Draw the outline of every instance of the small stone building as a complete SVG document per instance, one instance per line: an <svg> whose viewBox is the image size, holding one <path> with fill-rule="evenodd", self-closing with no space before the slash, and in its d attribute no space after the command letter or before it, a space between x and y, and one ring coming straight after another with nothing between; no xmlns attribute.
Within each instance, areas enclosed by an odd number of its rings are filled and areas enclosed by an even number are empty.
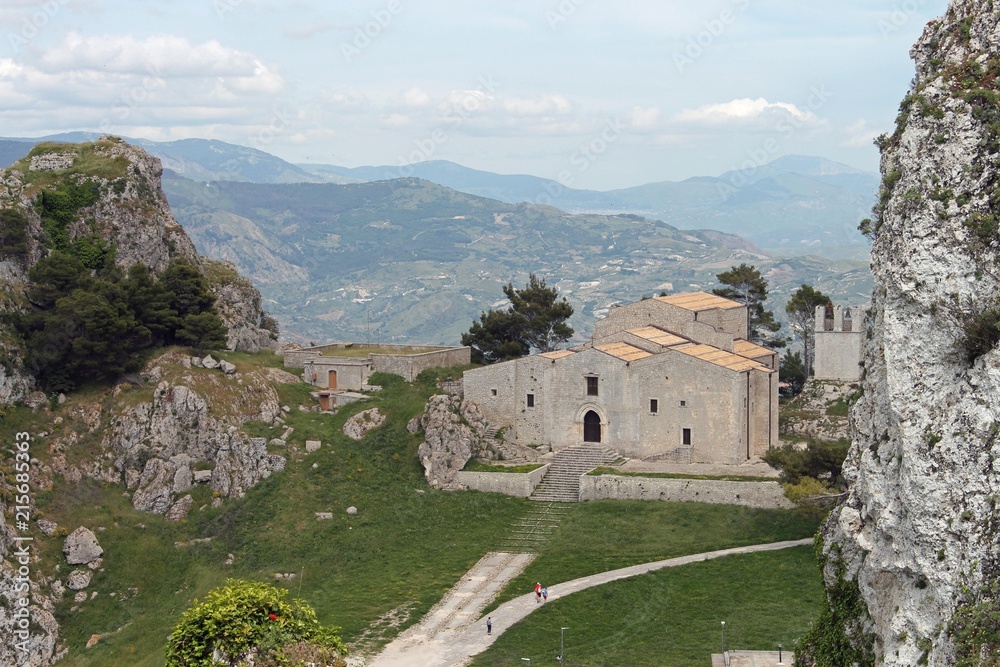
<svg viewBox="0 0 1000 667"><path fill-rule="evenodd" d="M867 311L866 307L818 306L815 311L813 375L815 379L857 382L861 377Z"/></svg>
<svg viewBox="0 0 1000 667"><path fill-rule="evenodd" d="M471 349L467 347L443 346L376 345L355 343L336 343L325 345L285 351L284 364L289 367L302 368L304 380L322 389L356 391L364 390L372 373L383 372L402 376L406 381L411 382L425 369L468 365L471 361Z"/></svg>
<svg viewBox="0 0 1000 667"><path fill-rule="evenodd" d="M631 458L664 459L680 462L739 464L778 444L778 385L776 353L747 341L747 309L740 303L702 292L657 297L615 308L596 325L592 342L569 349L545 353L467 371L464 376L465 397L479 405L487 422L505 430L505 439L521 444L549 444L555 449L585 443L600 443Z"/></svg>

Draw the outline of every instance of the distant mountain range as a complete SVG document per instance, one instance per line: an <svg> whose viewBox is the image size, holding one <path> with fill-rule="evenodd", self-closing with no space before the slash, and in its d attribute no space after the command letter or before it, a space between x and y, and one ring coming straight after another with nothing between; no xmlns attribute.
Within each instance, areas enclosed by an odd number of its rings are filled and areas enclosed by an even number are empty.
<svg viewBox="0 0 1000 667"><path fill-rule="evenodd" d="M744 261L758 266L771 283L772 307L780 311L791 292L806 281L839 300L854 304L868 300L871 277L866 262L832 262L816 257L774 258L740 237L715 231L683 231L663 222L632 215L572 215L550 206L512 204L466 194L417 178L350 184L257 184L237 182L198 183L166 171L163 184L173 211L201 252L213 258L228 260L252 277L285 330L305 341L346 340L381 342L455 342L484 309L507 304L500 287L509 281L519 285L533 272L559 288L577 310L571 322L580 336L587 338L595 320L613 305L668 291L710 289L717 285L716 274Z"/></svg>
<svg viewBox="0 0 1000 667"><path fill-rule="evenodd" d="M552 205L571 213L634 214L661 220L679 229L710 229L737 234L772 253L783 255L813 254L830 259L867 259L868 244L857 230L858 221L870 213L879 176L819 157L786 156L742 172L728 172L716 177L696 177L679 182L665 181L605 192L567 188L556 181L529 175L507 175L472 169L448 161L434 160L407 166L342 167L322 164L292 164L259 150L212 140L192 139L170 142L128 139L161 159L165 167L187 178L200 181L242 181L267 184L292 183L324 183L351 184L414 176L458 191L513 204L523 202ZM75 142L93 140L97 134L77 132L32 139L17 138L0 140L0 166L6 166L24 155L32 144L43 140Z"/></svg>

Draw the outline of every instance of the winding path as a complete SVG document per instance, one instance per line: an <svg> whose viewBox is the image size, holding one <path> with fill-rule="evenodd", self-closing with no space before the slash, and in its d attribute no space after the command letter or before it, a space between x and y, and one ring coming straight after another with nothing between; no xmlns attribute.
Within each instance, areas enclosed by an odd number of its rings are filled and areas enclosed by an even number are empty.
<svg viewBox="0 0 1000 667"><path fill-rule="evenodd" d="M502 605L490 614L493 620L493 634L487 637L481 612L507 583L519 574L534 559L531 555L494 552L486 555L460 581L419 623L404 632L367 663L371 667L461 667L471 658L486 650L498 636L541 606L535 602L533 592L522 595ZM549 598L554 600L581 590L658 570L727 556L785 549L813 544L813 538L739 547L678 557L604 572L573 580L550 587Z"/></svg>

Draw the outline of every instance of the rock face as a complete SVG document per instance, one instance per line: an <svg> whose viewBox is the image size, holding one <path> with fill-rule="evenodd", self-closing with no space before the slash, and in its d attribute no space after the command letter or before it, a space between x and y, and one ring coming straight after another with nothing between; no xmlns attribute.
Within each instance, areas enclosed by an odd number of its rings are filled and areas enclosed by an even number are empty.
<svg viewBox="0 0 1000 667"><path fill-rule="evenodd" d="M259 481L284 468L285 458L267 453L267 439L249 437L234 426L212 416L209 403L191 388L163 380L157 385L151 402L138 404L114 418L105 434L104 445L113 466L97 474L109 481L123 481L133 492L132 505L142 511L162 514L173 508L170 519L181 520L190 508L190 504L175 505L178 496L194 484L196 472L200 480L205 479L205 471L192 469L198 464L213 465L208 484L220 496L238 497ZM271 422L278 416L277 395L267 387L266 399L260 404L258 415L249 415Z"/></svg>
<svg viewBox="0 0 1000 667"><path fill-rule="evenodd" d="M99 544L95 534L86 527L81 526L71 533L66 539L63 549L67 561L70 565L87 564L100 558L104 553L103 549Z"/></svg>
<svg viewBox="0 0 1000 667"><path fill-rule="evenodd" d="M1000 635L976 613L1000 604L1000 522L996 521L1000 484L1000 358L998 233L1000 108L995 84L1000 73L1000 20L992 2L952 1L945 17L929 24L911 52L918 68L914 86L902 104L895 134L881 137L883 185L873 220L866 223L873 238L873 326L866 349L863 394L851 414L855 438L843 470L851 485L845 502L830 515L822 531L822 557L831 613L812 632L800 657L802 664L952 665L960 659L991 655L990 665L1000 652Z"/></svg>
<svg viewBox="0 0 1000 667"><path fill-rule="evenodd" d="M425 477L432 486L444 489L458 489L462 488L456 481L456 473L462 470L472 457L488 459L517 457L533 461L537 456L537 452L529 448L498 441L489 429L477 404L453 395L434 395L429 401L419 422L407 425L411 432L423 430L425 439L418 449L418 456L425 470Z"/></svg>
<svg viewBox="0 0 1000 667"><path fill-rule="evenodd" d="M357 413L347 420L343 428L344 434L355 440L360 440L364 438L367 433L384 423L386 417L376 408L373 408Z"/></svg>

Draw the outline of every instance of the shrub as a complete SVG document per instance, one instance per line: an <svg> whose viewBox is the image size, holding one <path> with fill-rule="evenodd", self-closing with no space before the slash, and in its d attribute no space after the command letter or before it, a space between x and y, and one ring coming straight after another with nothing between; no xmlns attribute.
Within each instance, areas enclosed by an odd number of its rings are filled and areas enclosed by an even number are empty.
<svg viewBox="0 0 1000 667"><path fill-rule="evenodd" d="M171 635L167 646L166 667L215 667L221 664L233 667L246 664L275 665L304 665L316 656L333 656L346 654L347 650L334 628L321 626L311 606L300 600L288 600L286 591L265 583L251 582L231 579L222 587L210 591L202 602L197 601L183 616Z"/></svg>

